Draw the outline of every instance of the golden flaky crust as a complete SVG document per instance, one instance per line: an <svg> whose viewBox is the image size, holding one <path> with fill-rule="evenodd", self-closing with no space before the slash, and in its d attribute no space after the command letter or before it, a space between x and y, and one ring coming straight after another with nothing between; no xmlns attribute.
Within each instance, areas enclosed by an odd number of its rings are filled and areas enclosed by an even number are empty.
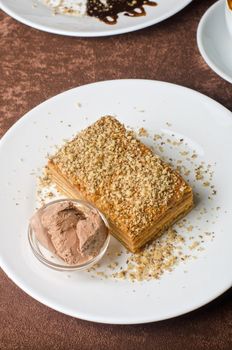
<svg viewBox="0 0 232 350"><path fill-rule="evenodd" d="M48 167L54 180L61 191L67 194L84 198L95 204L108 218L114 227L114 234L132 251L136 250L164 228L170 226L179 216L183 216L192 206L192 190L177 172L173 170L146 146L134 137L132 132L126 130L124 126L113 117L107 115L80 133L72 140L68 142L49 160ZM162 223L158 231L156 228Z"/></svg>

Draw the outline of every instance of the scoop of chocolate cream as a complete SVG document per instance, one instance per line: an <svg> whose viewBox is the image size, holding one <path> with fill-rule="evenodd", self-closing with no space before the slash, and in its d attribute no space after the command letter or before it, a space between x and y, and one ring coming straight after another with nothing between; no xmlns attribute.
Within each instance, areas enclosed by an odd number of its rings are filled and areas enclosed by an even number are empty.
<svg viewBox="0 0 232 350"><path fill-rule="evenodd" d="M57 202L49 206L40 208L31 218L30 223L38 241L47 249L58 256L68 264L80 264L85 262L98 255L107 237L108 230L101 217L96 211L88 209L87 211L83 212L78 209L71 201L64 201L60 202Z"/></svg>

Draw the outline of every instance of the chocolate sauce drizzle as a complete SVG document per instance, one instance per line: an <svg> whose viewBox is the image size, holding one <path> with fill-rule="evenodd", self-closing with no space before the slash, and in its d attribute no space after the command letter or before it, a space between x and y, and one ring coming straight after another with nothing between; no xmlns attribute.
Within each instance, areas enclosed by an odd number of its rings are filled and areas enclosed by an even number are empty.
<svg viewBox="0 0 232 350"><path fill-rule="evenodd" d="M156 2L148 0L106 0L101 2L100 0L87 0L87 13L89 16L96 17L107 24L113 25L117 23L118 15L119 13L123 12L126 16L133 17L145 16L146 12L143 5L153 6L157 6Z"/></svg>

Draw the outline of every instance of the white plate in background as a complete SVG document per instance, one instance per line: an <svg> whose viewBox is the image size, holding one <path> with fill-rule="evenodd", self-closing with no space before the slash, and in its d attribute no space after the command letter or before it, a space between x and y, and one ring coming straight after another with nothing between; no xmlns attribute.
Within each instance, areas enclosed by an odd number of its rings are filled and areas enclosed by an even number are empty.
<svg viewBox="0 0 232 350"><path fill-rule="evenodd" d="M232 184L231 180L232 168L231 158L232 150L232 123L231 112L213 100L195 91L176 85L163 82L144 80L117 80L90 84L67 91L46 101L30 111L7 132L0 142L0 162L1 166L0 179L1 186L0 197L0 265L10 278L27 293L42 303L65 314L87 320L106 323L125 324L142 323L162 320L183 314L206 304L228 289L232 284L232 256L231 252L232 242L231 228L232 206ZM217 194L212 201L208 200L206 193L207 189L199 187L200 201L196 201L196 208L187 216L192 225L199 224L197 210L202 201L206 209L205 219L200 223L202 231L214 231L215 237L212 241L204 243L204 250L196 253L198 259L192 259L180 264L171 272L167 272L158 280L133 283L127 280L116 281L110 279L92 278L86 271L69 274L51 270L39 263L30 250L27 240L27 229L28 221L34 210L36 201L36 173L46 162L47 152L51 152L56 144L60 144L64 138L69 138L78 131L89 125L101 116L114 113L125 124L135 128L144 127L152 134L162 132L171 137L184 138L190 150L196 150L199 161L211 164L214 168L214 182ZM221 209L216 214L211 210L212 205ZM194 231L190 234L197 237L199 233ZM121 245L112 239L111 244ZM177 151L170 149L174 156Z"/></svg>
<svg viewBox="0 0 232 350"><path fill-rule="evenodd" d="M120 14L118 22L116 25L108 25L95 18L88 17L88 16L81 18L70 16L58 15L54 16L49 8L43 4L38 0L0 0L0 7L9 15L19 21L34 28L52 33L71 36L93 37L113 35L125 33L141 29L152 25L162 21L173 15L181 10L193 0L157 0L158 6L155 7L145 6L147 15L145 16L133 18ZM36 7L32 6L36 3Z"/></svg>
<svg viewBox="0 0 232 350"><path fill-rule="evenodd" d="M206 63L207 63L212 70L224 79L231 83L232 83L232 37L229 33L228 29L226 25L225 12L225 0L220 0L211 6L206 12L203 16L199 24L197 32L197 41L199 50Z"/></svg>

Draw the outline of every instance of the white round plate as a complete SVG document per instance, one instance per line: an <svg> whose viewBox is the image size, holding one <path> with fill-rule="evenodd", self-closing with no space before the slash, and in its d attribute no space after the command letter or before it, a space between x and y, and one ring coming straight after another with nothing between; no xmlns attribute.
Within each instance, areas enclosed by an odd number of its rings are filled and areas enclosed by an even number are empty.
<svg viewBox="0 0 232 350"><path fill-rule="evenodd" d="M232 148L232 123L231 112L213 100L195 91L176 85L163 82L144 80L116 80L90 84L70 90L52 98L33 109L22 118L5 134L0 143L0 162L1 166L0 179L1 186L0 199L0 263L3 269L14 282L27 293L42 303L65 314L87 320L104 323L125 324L142 323L161 320L184 314L209 302L228 289L232 284L232 258L231 249L232 243L231 226L232 204L231 160ZM213 180L217 193L213 200L208 200L207 188L196 185L195 191L201 194L195 209L187 216L192 225L201 224L200 231L213 231L215 235L215 239L203 242L204 250L193 253L198 257L178 264L172 272L167 272L158 280L132 283L128 280L121 280L94 278L86 271L69 274L51 270L38 262L31 252L27 239L27 229L28 221L34 210L36 201L36 174L39 168L45 165L47 152L52 152L55 146L95 121L101 116L113 114L126 125L136 128L143 127L149 131L151 135L162 132L169 137L184 138L189 151L195 150L198 156L197 161L211 164L214 170ZM162 155L182 158L172 147ZM198 217L201 204L205 207L206 215L200 223ZM198 237L199 231L193 229L191 235ZM220 208L216 215L211 206ZM115 240L111 240L111 245L121 245Z"/></svg>
<svg viewBox="0 0 232 350"><path fill-rule="evenodd" d="M232 38L230 35L226 25L225 14L225 0L220 0L210 7L203 16L199 24L197 32L197 41L199 50L202 56L211 69L224 79L231 83L232 83Z"/></svg>
<svg viewBox="0 0 232 350"><path fill-rule="evenodd" d="M70 16L58 15L54 16L49 8L44 5L38 0L0 0L0 7L8 14L19 21L25 24L38 29L52 33L73 36L92 37L113 35L120 34L137 30L147 27L162 21L178 12L191 2L193 0L157 0L158 6L154 7L146 6L147 15L142 17L132 18L120 14L117 25L107 25L94 18L88 17L79 18ZM32 6L36 3L36 7Z"/></svg>

